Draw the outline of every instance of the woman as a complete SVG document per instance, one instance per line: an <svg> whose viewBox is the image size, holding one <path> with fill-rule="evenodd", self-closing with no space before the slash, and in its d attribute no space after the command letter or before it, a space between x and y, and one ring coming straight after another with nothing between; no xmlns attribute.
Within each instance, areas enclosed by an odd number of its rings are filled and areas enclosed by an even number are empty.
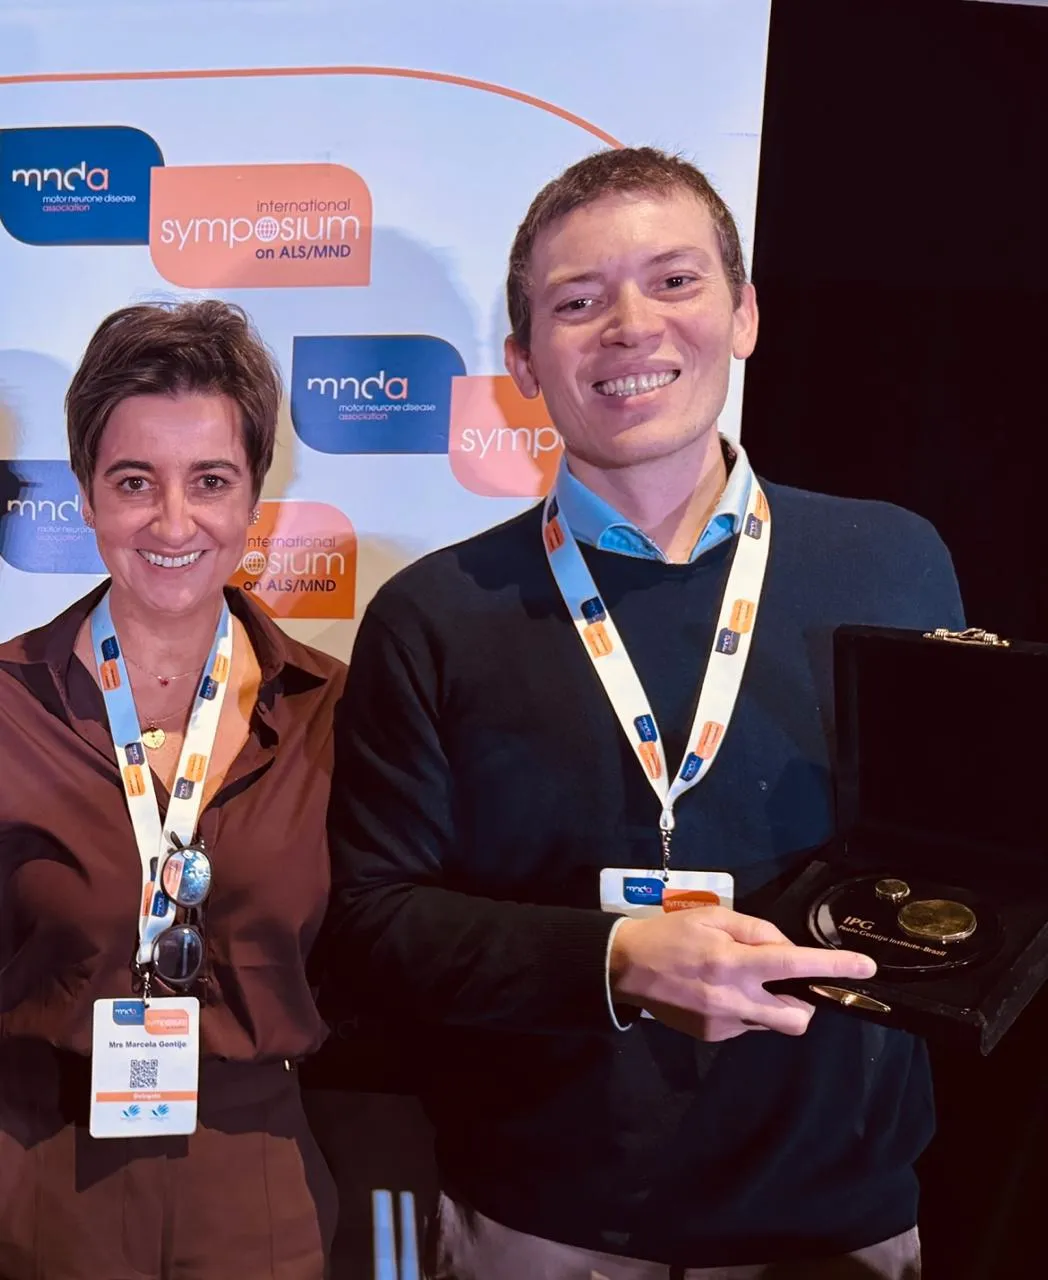
<svg viewBox="0 0 1048 1280"><path fill-rule="evenodd" d="M281 383L272 361L240 309L210 301L129 307L107 318L92 338L66 399L71 462L109 579L46 626L0 646L0 1274L3 1280L138 1280L154 1278L320 1280L333 1227L333 1188L302 1114L294 1063L318 1047L325 1034L306 979L306 960L326 909L329 875L325 830L333 710L344 680L342 664L286 637L245 595L224 586L238 567L272 456Z"/></svg>

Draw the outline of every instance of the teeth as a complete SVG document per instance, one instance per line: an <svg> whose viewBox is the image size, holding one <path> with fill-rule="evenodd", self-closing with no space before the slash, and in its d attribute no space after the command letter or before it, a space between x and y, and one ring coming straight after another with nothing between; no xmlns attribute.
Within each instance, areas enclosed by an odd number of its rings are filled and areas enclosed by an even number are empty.
<svg viewBox="0 0 1048 1280"><path fill-rule="evenodd" d="M171 568L185 567L196 562L203 552L198 551L175 557L162 556L144 550L139 553L151 564L158 567Z"/></svg>
<svg viewBox="0 0 1048 1280"><path fill-rule="evenodd" d="M659 373L631 375L596 383L595 389L600 395L625 397L657 389L670 384L679 376L679 371L672 370Z"/></svg>

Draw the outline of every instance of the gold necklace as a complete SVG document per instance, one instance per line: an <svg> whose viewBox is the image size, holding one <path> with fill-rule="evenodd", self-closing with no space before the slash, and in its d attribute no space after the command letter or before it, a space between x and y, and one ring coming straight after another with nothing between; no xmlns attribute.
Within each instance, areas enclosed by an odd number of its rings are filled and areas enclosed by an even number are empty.
<svg viewBox="0 0 1048 1280"><path fill-rule="evenodd" d="M184 712L177 712L163 718L150 717L147 727L142 730L141 737L143 744L150 750L158 750L164 746L168 735L161 726L185 714Z"/></svg>
<svg viewBox="0 0 1048 1280"><path fill-rule="evenodd" d="M147 749L155 751L163 747L167 739L167 733L162 726L176 720L185 721L191 712L192 702L189 709L183 708L162 717L150 715L145 718L145 725L141 732L141 739Z"/></svg>
<svg viewBox="0 0 1048 1280"><path fill-rule="evenodd" d="M146 748L151 751L158 751L166 744L167 734L162 726L180 716L185 718L187 712L181 711L161 718L149 717L146 727L141 730L141 739ZM125 653L124 658L144 674L157 681L162 687L166 687L173 681L183 679L193 675L200 675L203 667L167 676L161 676L146 669Z"/></svg>
<svg viewBox="0 0 1048 1280"><path fill-rule="evenodd" d="M161 686L166 687L173 681L180 680L199 673L201 669L197 668L187 671L166 676L162 676L152 672L145 668L135 660L125 653L124 658L140 671L158 681Z"/></svg>
<svg viewBox="0 0 1048 1280"><path fill-rule="evenodd" d="M148 750L156 751L163 747L167 739L167 735L162 725L181 716L186 716L183 710L161 718L149 717L147 726L142 730L141 739ZM162 676L148 670L125 653L125 659L141 672L158 682L161 687L168 687L171 683L200 673L197 668L168 676Z"/></svg>

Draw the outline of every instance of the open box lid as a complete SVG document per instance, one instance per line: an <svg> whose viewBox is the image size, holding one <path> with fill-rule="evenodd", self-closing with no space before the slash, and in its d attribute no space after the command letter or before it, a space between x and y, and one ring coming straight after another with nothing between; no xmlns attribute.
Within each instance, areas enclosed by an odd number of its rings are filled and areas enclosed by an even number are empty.
<svg viewBox="0 0 1048 1280"><path fill-rule="evenodd" d="M837 822L847 852L868 856L904 852L909 865L922 861L941 874L963 860L991 875L1020 866L1037 878L1048 877L1048 645L934 638L921 631L853 626L838 628L833 639L837 738Z"/></svg>

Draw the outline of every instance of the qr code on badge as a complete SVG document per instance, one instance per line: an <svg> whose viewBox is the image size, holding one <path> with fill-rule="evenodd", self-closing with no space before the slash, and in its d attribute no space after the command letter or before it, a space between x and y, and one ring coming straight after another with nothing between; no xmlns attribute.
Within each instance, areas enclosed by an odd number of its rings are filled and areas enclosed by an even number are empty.
<svg viewBox="0 0 1048 1280"><path fill-rule="evenodd" d="M134 1059L130 1060L129 1083L129 1088L133 1090L150 1090L158 1088L158 1072L159 1058L151 1059Z"/></svg>

